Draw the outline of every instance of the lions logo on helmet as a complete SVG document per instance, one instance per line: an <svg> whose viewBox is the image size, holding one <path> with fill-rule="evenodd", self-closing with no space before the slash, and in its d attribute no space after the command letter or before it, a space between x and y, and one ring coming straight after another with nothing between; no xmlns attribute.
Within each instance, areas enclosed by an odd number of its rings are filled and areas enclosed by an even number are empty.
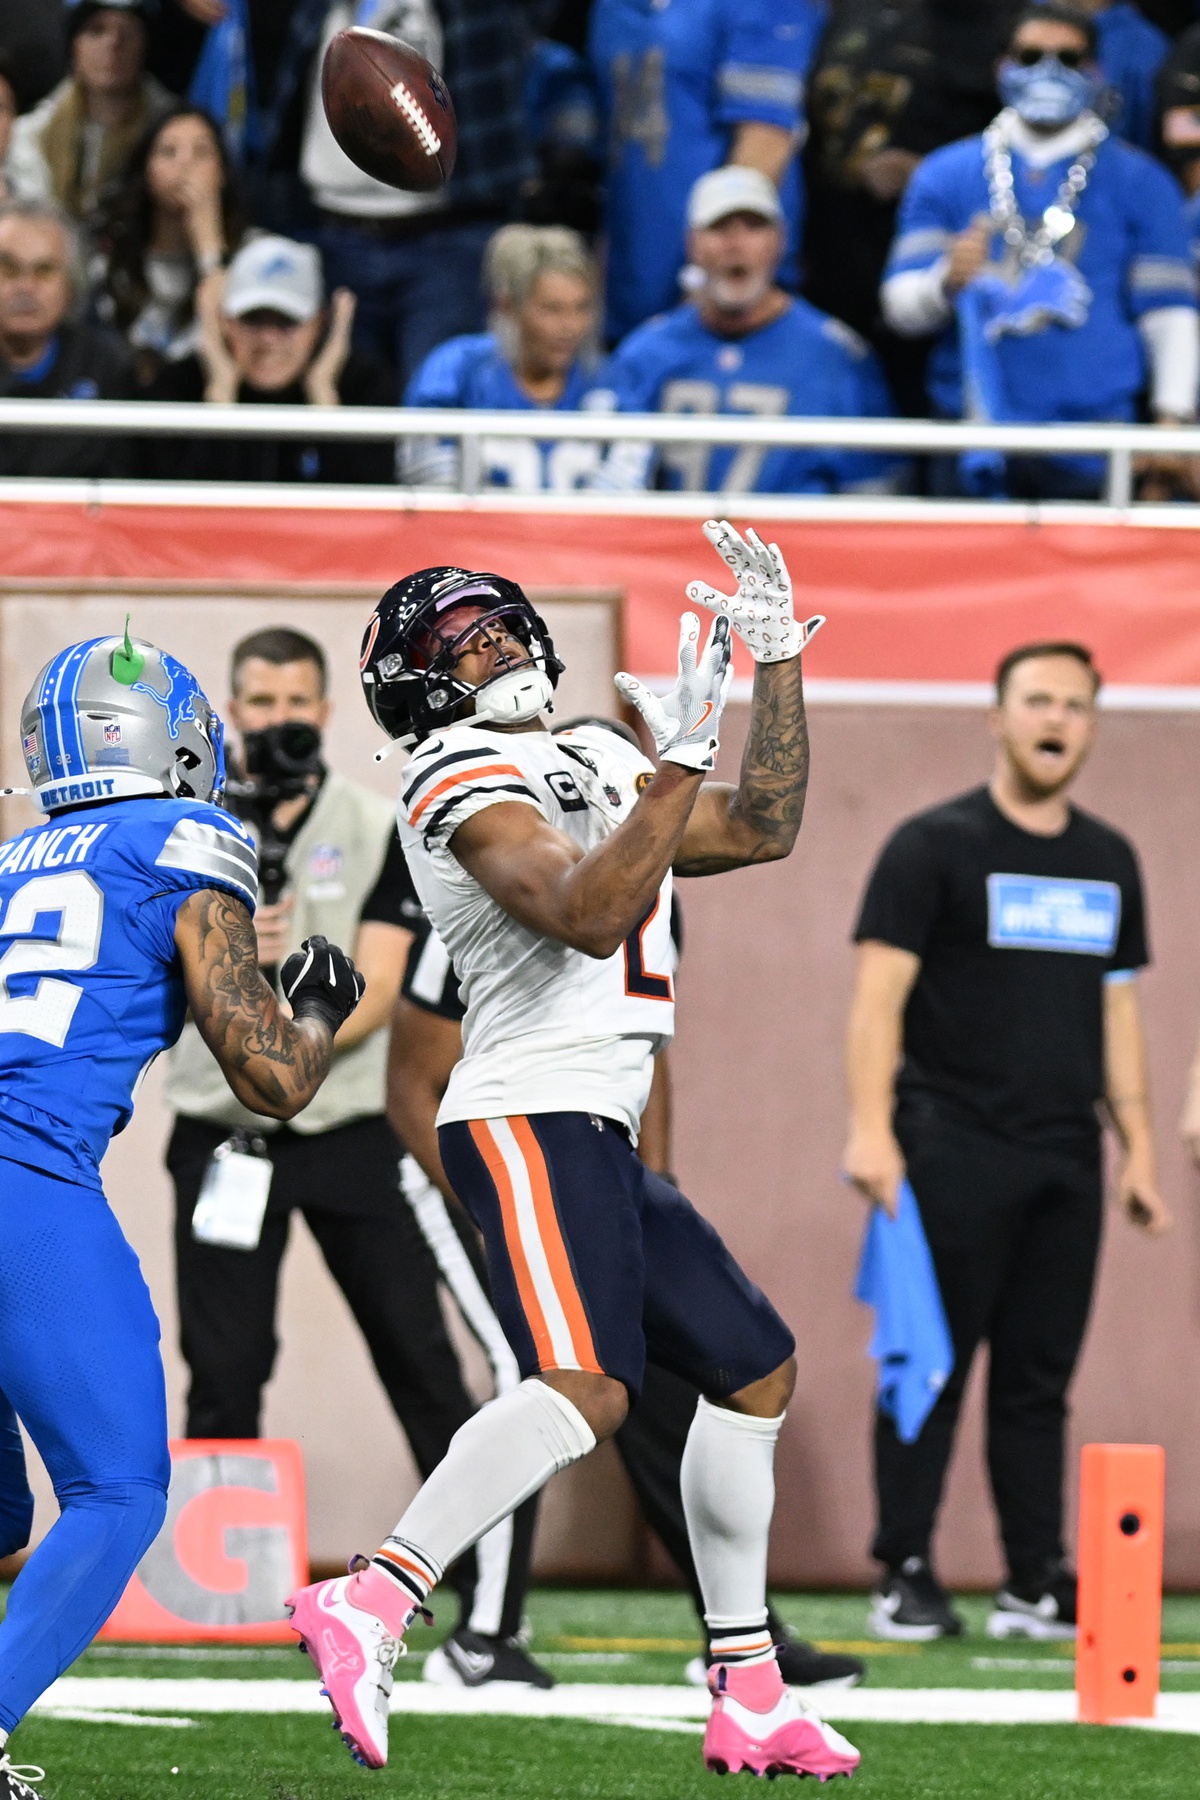
<svg viewBox="0 0 1200 1800"><path fill-rule="evenodd" d="M443 566L420 570L394 585L380 600L365 630L359 669L367 705L379 726L404 748L411 748L437 730L468 717L499 724L521 724L549 708L563 667L545 623L517 583L496 574ZM499 644L496 671L476 688L458 677L458 663L464 652L486 638L491 626L502 626L505 636L521 645L524 653L518 661ZM465 605L474 615L464 623L454 623L449 616Z"/></svg>
<svg viewBox="0 0 1200 1800"><path fill-rule="evenodd" d="M23 704L21 719L23 749L35 800L46 813L91 801L150 795L219 801L225 780L223 726L189 669L148 641L131 639L127 626L124 637L97 638L67 647L42 668Z"/></svg>

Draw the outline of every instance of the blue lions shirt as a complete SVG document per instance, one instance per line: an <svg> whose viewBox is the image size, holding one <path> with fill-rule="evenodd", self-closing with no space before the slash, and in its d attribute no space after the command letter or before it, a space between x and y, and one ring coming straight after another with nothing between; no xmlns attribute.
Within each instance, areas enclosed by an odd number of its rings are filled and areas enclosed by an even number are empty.
<svg viewBox="0 0 1200 1800"><path fill-rule="evenodd" d="M695 305L686 304L638 328L614 353L597 380L621 411L748 415L752 417L809 416L834 417L890 416L894 410L880 367L867 345L848 327L800 299L791 299L785 312L771 324L737 339L718 336L705 326ZM823 493L885 485L896 466L894 459L851 450L667 445L660 450L662 478L667 486L697 491ZM612 458L632 482L639 473L628 450ZM650 477L650 457L643 452L641 479Z"/></svg>
<svg viewBox="0 0 1200 1800"><path fill-rule="evenodd" d="M1060 253L1074 263L1091 293L1086 320L1077 327L1054 323L1026 335L1003 335L995 347L1003 386L1013 418L1037 422L1130 419L1148 369L1137 323L1144 314L1163 307L1195 306L1196 280L1190 256L1181 191L1171 174L1144 152L1111 137L1101 144L1076 212L1076 228L1059 246ZM977 135L935 151L918 166L902 201L884 280L904 271L929 268L948 252L951 240L989 207L982 141ZM928 367L928 390L937 412L949 418L963 415L963 379L957 327L951 323L935 343ZM1067 158L1039 172L1013 153L1016 200L1027 220L1037 219L1054 200L1072 159Z"/></svg>
<svg viewBox="0 0 1200 1800"><path fill-rule="evenodd" d="M1136 855L1126 839L1100 820L1071 807L1066 831L1050 837L1024 831L999 811L987 789L978 789L909 819L889 838L870 877L855 933L856 941L883 942L921 959L904 1015L904 1057L897 1085L898 1106L917 1117L964 1122L1016 1141L1095 1154L1099 1130L1096 1107L1104 1092L1104 994L1106 983L1128 979L1148 960L1143 893Z"/></svg>
<svg viewBox="0 0 1200 1800"><path fill-rule="evenodd" d="M455 336L434 349L417 370L405 394L405 405L489 410L541 410L519 384L493 333ZM579 441L546 442L530 439L484 438L480 443L483 485L526 491L541 489L570 490L588 485L599 463L599 452L595 444ZM457 450L453 440L409 440L405 470L409 481L452 484L457 468ZM576 362L568 374L562 395L550 410L575 411L582 407L596 380Z"/></svg>
<svg viewBox="0 0 1200 1800"><path fill-rule="evenodd" d="M805 78L814 58L828 10L822 0L597 0L592 13L589 52L601 96L608 137L607 219L608 335L613 341L678 299L677 275L685 259L685 210L691 185L726 160L737 124L754 120L798 133L802 128ZM794 258L802 216L799 165L793 157L780 192L789 226L789 258ZM795 267L785 270L791 284Z"/></svg>
<svg viewBox="0 0 1200 1800"><path fill-rule="evenodd" d="M154 1058L178 1038L186 1008L182 971L174 942L176 914L189 893L213 887L229 891L253 911L257 893L256 854L249 836L237 821L210 803L139 797L70 810L0 846L0 1156L74 1182L100 1187L99 1164L111 1137L129 1122L136 1083Z"/></svg>

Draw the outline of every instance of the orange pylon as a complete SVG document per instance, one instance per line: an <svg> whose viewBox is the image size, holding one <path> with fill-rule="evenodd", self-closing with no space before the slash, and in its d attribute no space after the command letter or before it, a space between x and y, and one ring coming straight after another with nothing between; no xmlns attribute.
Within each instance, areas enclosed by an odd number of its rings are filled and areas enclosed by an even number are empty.
<svg viewBox="0 0 1200 1800"><path fill-rule="evenodd" d="M1079 1720L1094 1723L1154 1716L1159 1680L1165 1462L1165 1451L1159 1446L1092 1444L1082 1450L1079 1540L1079 1603L1076 1672Z"/></svg>

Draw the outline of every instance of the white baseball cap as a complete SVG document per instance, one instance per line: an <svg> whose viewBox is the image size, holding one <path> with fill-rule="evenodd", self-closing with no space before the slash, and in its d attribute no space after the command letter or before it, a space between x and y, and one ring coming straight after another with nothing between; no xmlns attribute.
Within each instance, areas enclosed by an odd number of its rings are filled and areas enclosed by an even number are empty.
<svg viewBox="0 0 1200 1800"><path fill-rule="evenodd" d="M313 319L323 305L324 287L320 257L316 248L279 236L265 235L251 240L234 256L227 271L222 310L226 317L239 318L256 309L269 309L283 314L299 323Z"/></svg>
<svg viewBox="0 0 1200 1800"><path fill-rule="evenodd" d="M765 174L753 168L730 164L718 168L700 177L691 188L688 202L687 223L693 229L707 229L735 212L749 212L774 222L782 222L783 211L775 185Z"/></svg>

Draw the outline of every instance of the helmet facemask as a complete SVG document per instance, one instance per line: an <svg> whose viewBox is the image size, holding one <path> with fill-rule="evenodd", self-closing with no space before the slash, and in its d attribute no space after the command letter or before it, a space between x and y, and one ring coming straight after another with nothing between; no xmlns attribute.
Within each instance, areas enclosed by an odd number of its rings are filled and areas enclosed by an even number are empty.
<svg viewBox="0 0 1200 1800"><path fill-rule="evenodd" d="M425 661L426 701L434 710L443 710L447 723L468 716L484 721L508 724L527 723L552 705L553 686L546 668L546 657L527 610L507 602L487 610L480 610L459 629L448 631L437 617L415 636L415 662ZM457 670L464 654L490 648L495 656L493 672L476 686L464 681ZM445 607L445 623L453 623L453 614L471 606L471 588L457 593ZM513 643L521 645L521 655L514 654ZM468 703L473 701L473 712L464 714Z"/></svg>

